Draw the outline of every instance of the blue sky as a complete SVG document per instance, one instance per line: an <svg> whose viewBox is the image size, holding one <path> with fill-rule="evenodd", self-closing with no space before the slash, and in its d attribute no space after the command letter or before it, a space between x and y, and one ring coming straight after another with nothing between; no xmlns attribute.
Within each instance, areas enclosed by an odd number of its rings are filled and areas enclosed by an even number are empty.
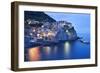
<svg viewBox="0 0 100 73"><path fill-rule="evenodd" d="M86 14L74 13L66 13L58 12L60 13L56 12L44 12L47 14L57 21L64 20L72 23L74 27L78 34L79 33L90 33L90 14Z"/></svg>

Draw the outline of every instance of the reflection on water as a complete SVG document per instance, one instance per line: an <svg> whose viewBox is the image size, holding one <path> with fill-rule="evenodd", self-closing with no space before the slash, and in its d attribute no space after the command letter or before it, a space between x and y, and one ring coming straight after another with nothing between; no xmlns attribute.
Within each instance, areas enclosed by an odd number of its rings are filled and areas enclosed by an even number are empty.
<svg viewBox="0 0 100 73"><path fill-rule="evenodd" d="M43 49L46 55L50 55L51 51L51 48L47 46L48 47L43 47Z"/></svg>
<svg viewBox="0 0 100 73"><path fill-rule="evenodd" d="M64 55L68 57L69 57L71 46L69 42L65 42L64 47Z"/></svg>
<svg viewBox="0 0 100 73"><path fill-rule="evenodd" d="M84 44L78 41L74 41L76 42L62 42L56 45L46 46L41 46L30 48L29 47L27 54L29 55L25 56L28 58L24 61L34 61L49 60L56 60L71 59L79 59L90 58L90 44Z"/></svg>
<svg viewBox="0 0 100 73"><path fill-rule="evenodd" d="M29 60L31 61L35 61L40 60L40 54L39 47L33 47L35 48L30 48L28 51Z"/></svg>

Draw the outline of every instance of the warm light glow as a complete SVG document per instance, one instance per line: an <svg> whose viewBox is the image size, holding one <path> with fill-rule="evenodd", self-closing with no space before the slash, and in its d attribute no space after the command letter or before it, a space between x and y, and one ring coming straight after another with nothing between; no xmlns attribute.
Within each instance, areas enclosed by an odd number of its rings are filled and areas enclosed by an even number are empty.
<svg viewBox="0 0 100 73"><path fill-rule="evenodd" d="M54 36L54 33L52 32L48 32L48 34L46 35L50 36Z"/></svg>
<svg viewBox="0 0 100 73"><path fill-rule="evenodd" d="M39 47L33 47L35 48L31 48L28 50L29 60L30 61L36 61L40 60L40 54Z"/></svg>
<svg viewBox="0 0 100 73"><path fill-rule="evenodd" d="M47 33L42 33L45 38L46 34Z"/></svg>

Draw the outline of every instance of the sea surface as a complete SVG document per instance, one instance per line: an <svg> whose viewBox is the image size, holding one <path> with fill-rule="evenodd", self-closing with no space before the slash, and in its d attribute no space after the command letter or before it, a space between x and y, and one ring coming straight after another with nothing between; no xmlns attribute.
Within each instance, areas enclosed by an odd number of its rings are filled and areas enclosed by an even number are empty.
<svg viewBox="0 0 100 73"><path fill-rule="evenodd" d="M27 61L39 61L54 60L60 60L75 59L85 59L90 58L90 43L88 44L83 43L78 40L75 41L70 41L72 42L67 41L65 42L61 42L55 45L45 46L39 45L41 46L35 46L34 48L34 46L27 49L25 47L25 56L24 54L25 58L24 60ZM90 42L90 34L88 33L79 33L78 36L85 41L86 41Z"/></svg>

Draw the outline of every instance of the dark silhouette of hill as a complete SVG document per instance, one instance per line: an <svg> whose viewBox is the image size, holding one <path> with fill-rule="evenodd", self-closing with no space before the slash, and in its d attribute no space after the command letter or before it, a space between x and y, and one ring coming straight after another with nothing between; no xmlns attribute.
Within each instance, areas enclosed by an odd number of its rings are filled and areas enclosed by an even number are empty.
<svg viewBox="0 0 100 73"><path fill-rule="evenodd" d="M25 11L24 14L25 18L24 16L26 22L27 19L33 19L40 22L50 22L48 23L52 22L56 22L56 20L54 20L54 19L43 12L35 11Z"/></svg>

